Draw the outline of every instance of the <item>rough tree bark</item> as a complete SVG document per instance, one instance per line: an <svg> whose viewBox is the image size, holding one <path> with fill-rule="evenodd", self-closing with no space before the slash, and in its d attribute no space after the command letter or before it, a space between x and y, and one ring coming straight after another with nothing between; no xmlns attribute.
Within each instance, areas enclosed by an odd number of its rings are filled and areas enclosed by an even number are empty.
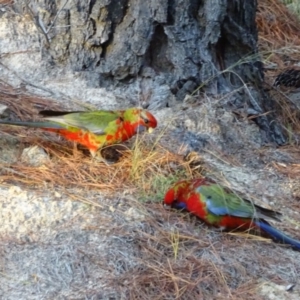
<svg viewBox="0 0 300 300"><path fill-rule="evenodd" d="M118 91L125 97L130 98L138 85L141 91L140 97L143 105L154 109L173 105L201 86L201 91L211 95L228 95L222 103L226 108L240 112L246 115L257 115L256 121L264 133L265 141L280 144L285 142L284 132L280 125L276 122L272 113L264 114L273 110L272 102L269 96L263 89L263 71L257 50L257 33L255 21L256 1L242 0L112 0L45 0L31 1L15 0L13 6L14 12L21 14L28 14L35 23L40 33L40 42L44 61L51 65L63 66L86 74L86 80L95 87L104 87L108 90Z"/></svg>

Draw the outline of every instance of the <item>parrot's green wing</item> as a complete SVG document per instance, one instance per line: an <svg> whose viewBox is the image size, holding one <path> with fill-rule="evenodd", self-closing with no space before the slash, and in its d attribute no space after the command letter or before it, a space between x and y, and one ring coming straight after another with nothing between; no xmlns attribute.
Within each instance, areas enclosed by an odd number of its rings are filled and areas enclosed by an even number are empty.
<svg viewBox="0 0 300 300"><path fill-rule="evenodd" d="M281 214L277 212L261 207L252 203L251 201L243 199L239 197L235 194L225 189L221 186L217 184L212 184L208 186L203 185L197 188L197 192L200 193L201 197L206 203L206 207L209 212L213 214L218 216L229 215L237 217L248 218L265 218L267 217L275 220L280 221Z"/></svg>
<svg viewBox="0 0 300 300"><path fill-rule="evenodd" d="M70 113L63 115L50 117L46 117L45 119L51 121L66 125L67 126L80 128L94 133L100 135L107 132L107 128L111 126L112 122L116 122L117 120L121 118L121 111L94 111L92 112L78 112Z"/></svg>

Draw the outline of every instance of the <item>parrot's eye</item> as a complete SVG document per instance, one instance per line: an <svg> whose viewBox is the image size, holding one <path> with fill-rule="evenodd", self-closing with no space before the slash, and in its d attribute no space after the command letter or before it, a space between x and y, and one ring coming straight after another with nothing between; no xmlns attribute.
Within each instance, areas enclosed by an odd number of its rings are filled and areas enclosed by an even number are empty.
<svg viewBox="0 0 300 300"><path fill-rule="evenodd" d="M148 118L143 116L144 115L140 115L141 118L145 124L148 124L149 123L149 119Z"/></svg>
<svg viewBox="0 0 300 300"><path fill-rule="evenodd" d="M143 120L145 124L148 124L149 123L149 119L145 116L144 116L141 114L140 116L142 120Z"/></svg>

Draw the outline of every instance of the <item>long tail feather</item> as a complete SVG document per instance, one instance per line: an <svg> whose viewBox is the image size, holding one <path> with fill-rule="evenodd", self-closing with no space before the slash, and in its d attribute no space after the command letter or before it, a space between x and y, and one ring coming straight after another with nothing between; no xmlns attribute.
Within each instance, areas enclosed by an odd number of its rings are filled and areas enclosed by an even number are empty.
<svg viewBox="0 0 300 300"><path fill-rule="evenodd" d="M47 110L43 110L39 112L39 114L45 117L60 116L66 115L72 113L78 113L83 111L71 111L73 112L67 111L57 111Z"/></svg>
<svg viewBox="0 0 300 300"><path fill-rule="evenodd" d="M261 229L279 242L290 245L294 248L300 251L300 241L294 239L288 236L282 232L276 229L270 225L266 223L261 221L258 221L254 223Z"/></svg>
<svg viewBox="0 0 300 300"><path fill-rule="evenodd" d="M63 129L66 128L57 123L51 122L41 122L19 121L8 121L0 120L0 124L16 126L22 126L34 128L44 128L59 129Z"/></svg>

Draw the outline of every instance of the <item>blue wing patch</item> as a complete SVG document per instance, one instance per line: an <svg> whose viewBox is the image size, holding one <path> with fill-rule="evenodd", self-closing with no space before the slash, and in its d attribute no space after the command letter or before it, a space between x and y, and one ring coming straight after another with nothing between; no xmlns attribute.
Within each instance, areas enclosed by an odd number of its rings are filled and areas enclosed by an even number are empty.
<svg viewBox="0 0 300 300"><path fill-rule="evenodd" d="M187 207L186 203L182 202L175 202L173 205L174 208L179 209L186 209Z"/></svg>

